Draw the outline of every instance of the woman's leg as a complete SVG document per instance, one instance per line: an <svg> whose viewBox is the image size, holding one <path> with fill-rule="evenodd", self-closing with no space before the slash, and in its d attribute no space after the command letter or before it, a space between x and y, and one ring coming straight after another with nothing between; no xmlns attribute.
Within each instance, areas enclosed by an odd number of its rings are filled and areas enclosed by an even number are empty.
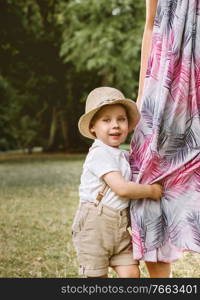
<svg viewBox="0 0 200 300"><path fill-rule="evenodd" d="M161 262L160 261L155 263L153 262L145 262L148 269L149 274L151 278L169 278L171 273L171 265L172 264L168 263Z"/></svg>
<svg viewBox="0 0 200 300"><path fill-rule="evenodd" d="M117 266L113 267L113 268L117 274L119 278L140 278L140 270L138 265L127 265L125 266Z"/></svg>

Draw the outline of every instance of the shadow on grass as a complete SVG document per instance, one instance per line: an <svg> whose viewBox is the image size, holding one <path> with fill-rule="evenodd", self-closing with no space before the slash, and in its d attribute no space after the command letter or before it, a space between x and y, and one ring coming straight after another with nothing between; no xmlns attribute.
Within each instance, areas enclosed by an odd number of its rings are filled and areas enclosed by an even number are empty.
<svg viewBox="0 0 200 300"><path fill-rule="evenodd" d="M12 164L25 163L43 162L56 161L75 161L82 160L85 158L86 154L82 153L83 154L72 154L56 153L50 154L52 153L38 153L36 154L0 154L0 164L5 163L14 163Z"/></svg>

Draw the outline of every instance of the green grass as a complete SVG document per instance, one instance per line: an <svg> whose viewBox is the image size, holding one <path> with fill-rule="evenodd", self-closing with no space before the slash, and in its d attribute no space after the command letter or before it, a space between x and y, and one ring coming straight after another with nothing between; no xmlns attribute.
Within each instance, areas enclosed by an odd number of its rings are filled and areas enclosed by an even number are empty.
<svg viewBox="0 0 200 300"><path fill-rule="evenodd" d="M0 210L1 214L0 223L0 277L10 277L15 278L21 277L30 278L41 277L45 278L54 277L78 277L76 257L71 238L71 224L78 202L78 190L79 180L83 162L84 155L64 155L48 157L43 156L15 158L5 158L0 161ZM199 264L200 266L200 256L197 254L185 253L181 259L172 265L173 271L173 277L200 277ZM141 273L142 277L148 277L144 263L142 261L141 266ZM115 277L114 273L110 270L110 276Z"/></svg>

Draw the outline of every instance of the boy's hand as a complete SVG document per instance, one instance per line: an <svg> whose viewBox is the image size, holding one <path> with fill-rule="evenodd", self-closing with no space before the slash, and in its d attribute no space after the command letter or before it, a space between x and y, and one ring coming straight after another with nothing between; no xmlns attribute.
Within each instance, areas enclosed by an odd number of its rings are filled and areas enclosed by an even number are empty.
<svg viewBox="0 0 200 300"><path fill-rule="evenodd" d="M151 197L149 197L155 200L159 201L161 197L163 192L163 188L161 184L157 183L153 184L151 186Z"/></svg>

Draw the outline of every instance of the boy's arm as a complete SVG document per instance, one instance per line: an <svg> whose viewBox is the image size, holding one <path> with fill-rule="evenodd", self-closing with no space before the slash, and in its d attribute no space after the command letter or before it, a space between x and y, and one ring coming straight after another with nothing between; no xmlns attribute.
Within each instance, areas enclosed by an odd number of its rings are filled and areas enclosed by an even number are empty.
<svg viewBox="0 0 200 300"><path fill-rule="evenodd" d="M117 171L113 171L106 174L102 177L103 179L112 190L116 194L121 197L128 198L136 199L141 198L151 198L155 200L160 200L160 198L162 194L162 186L159 184L151 184L153 185L145 184L139 184L134 182L128 181L125 180L121 173Z"/></svg>

